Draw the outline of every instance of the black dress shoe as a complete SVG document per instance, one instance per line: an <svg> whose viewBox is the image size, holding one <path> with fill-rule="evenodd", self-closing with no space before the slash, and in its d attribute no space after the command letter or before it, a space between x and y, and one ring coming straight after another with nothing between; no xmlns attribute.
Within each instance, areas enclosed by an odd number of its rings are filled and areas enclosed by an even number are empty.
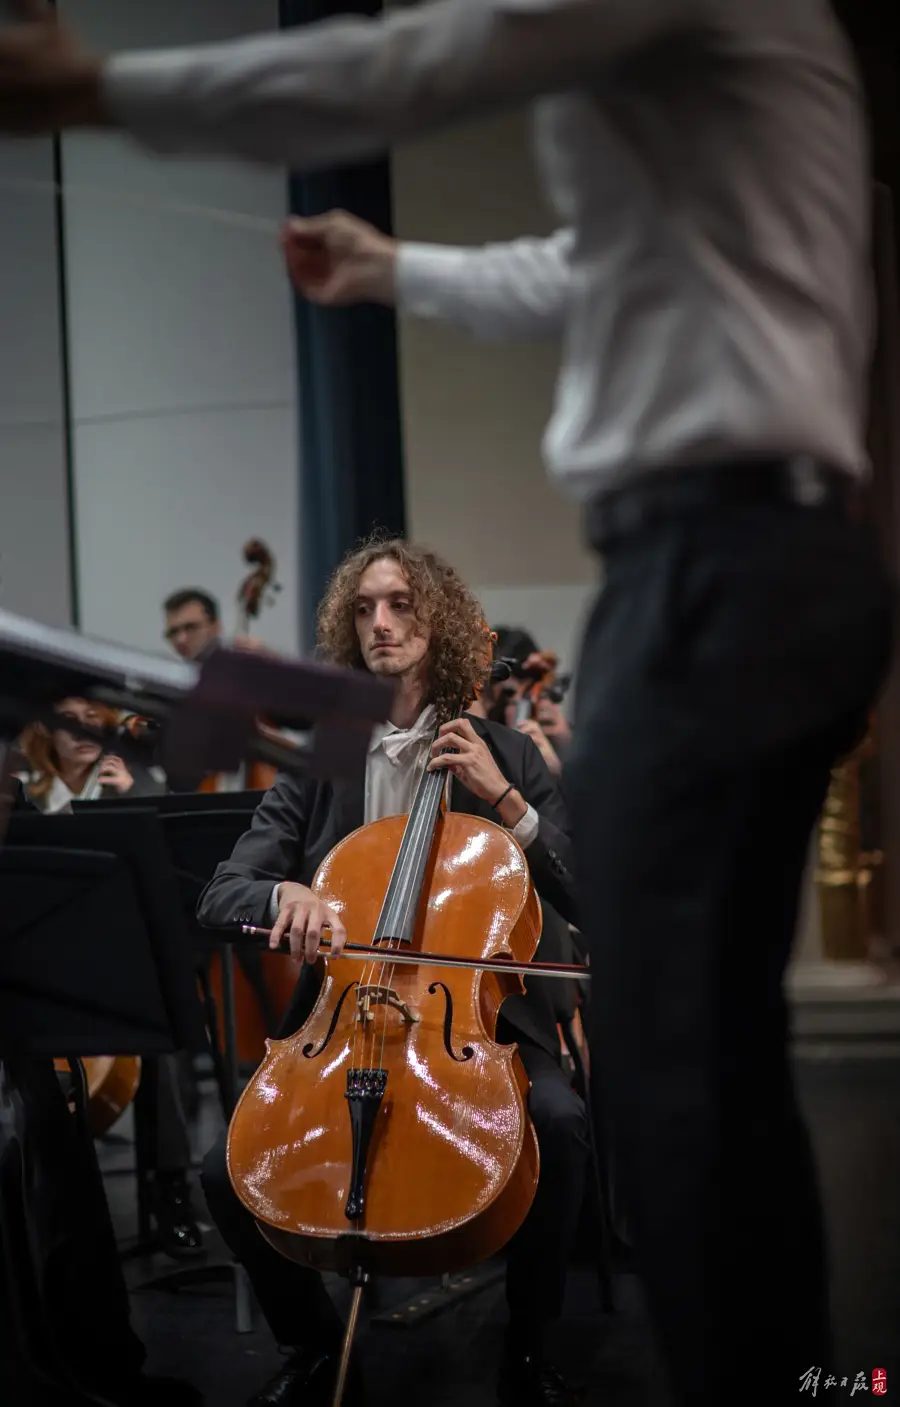
<svg viewBox="0 0 900 1407"><path fill-rule="evenodd" d="M498 1392L498 1401L501 1407L576 1407L581 1400L579 1395L557 1370L540 1358L532 1355L506 1353L501 1371Z"/></svg>
<svg viewBox="0 0 900 1407"><path fill-rule="evenodd" d="M294 1350L283 1368L259 1393L250 1398L246 1407L331 1407L340 1358L339 1350L307 1347ZM352 1361L343 1398L343 1407L363 1407L363 1388L358 1368Z"/></svg>
<svg viewBox="0 0 900 1407"><path fill-rule="evenodd" d="M175 1258L195 1256L203 1251L203 1235L196 1220L191 1198L191 1188L183 1171L173 1172L157 1172L151 1191L151 1211L160 1245L164 1252Z"/></svg>

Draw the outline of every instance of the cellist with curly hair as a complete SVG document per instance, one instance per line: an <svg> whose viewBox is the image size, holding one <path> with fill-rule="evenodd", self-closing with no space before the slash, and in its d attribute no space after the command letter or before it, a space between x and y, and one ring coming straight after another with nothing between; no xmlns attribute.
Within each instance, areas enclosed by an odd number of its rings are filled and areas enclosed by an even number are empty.
<svg viewBox="0 0 900 1407"><path fill-rule="evenodd" d="M399 540L374 539L349 555L337 570L319 608L318 649L325 660L392 679L398 688L389 721L373 730L364 778L357 783L327 782L282 775L264 797L248 830L200 898L199 919L210 926L246 923L273 927L272 944L287 936L295 955L307 958L281 1036L298 1030L315 1001L314 961L325 925L330 926L332 954L347 940L340 918L308 888L320 863L338 842L364 823L408 812L424 769L446 769L449 809L486 818L509 829L524 850L546 917L539 957L552 959L553 927L546 916L576 922L567 820L560 793L532 739L484 717L477 700L491 661L492 640L481 606L453 569L431 552ZM577 1227L589 1154L586 1112L562 1068L555 1014L545 984L533 983L527 994L509 997L498 1022L498 1040L516 1041L531 1084L529 1107L541 1149L541 1177L530 1215L507 1249L508 1328L499 1382L499 1401L522 1407L562 1406L575 1400L568 1386L544 1356L545 1330L561 1313L567 1265ZM318 1407L331 1401L342 1327L318 1274L284 1258L268 1244L230 1186L223 1138L206 1157L202 1179L210 1211L234 1254L244 1264L270 1328L290 1356L276 1379L250 1400L255 1406ZM352 1380L348 1402L360 1401L361 1384Z"/></svg>

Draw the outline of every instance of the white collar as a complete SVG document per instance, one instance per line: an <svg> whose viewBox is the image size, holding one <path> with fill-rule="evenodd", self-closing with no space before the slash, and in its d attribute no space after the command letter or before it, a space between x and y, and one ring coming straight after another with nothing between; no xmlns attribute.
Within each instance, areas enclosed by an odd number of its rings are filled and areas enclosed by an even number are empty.
<svg viewBox="0 0 900 1407"><path fill-rule="evenodd" d="M368 749L370 754L381 747L392 761L396 761L399 754L429 738L435 732L437 715L435 706L431 703L425 707L411 727L407 729L401 729L389 721L374 725Z"/></svg>

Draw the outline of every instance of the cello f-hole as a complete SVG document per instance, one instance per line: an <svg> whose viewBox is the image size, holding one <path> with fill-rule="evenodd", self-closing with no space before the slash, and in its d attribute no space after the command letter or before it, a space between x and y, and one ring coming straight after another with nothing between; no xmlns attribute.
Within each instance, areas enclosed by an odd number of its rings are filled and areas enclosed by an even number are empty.
<svg viewBox="0 0 900 1407"><path fill-rule="evenodd" d="M453 999L449 988L442 982L435 982L430 985L428 989L429 994L434 995L439 989L443 991L445 998L445 1009L443 1039L446 1051L452 1060L458 1063L464 1063L473 1057L475 1051L469 1046L463 1046L461 1055L455 1055L452 1045Z"/></svg>
<svg viewBox="0 0 900 1407"><path fill-rule="evenodd" d="M346 987L337 1001L330 1024L325 1036L320 1045L316 1048L315 1043L310 1043L304 1046L302 1050L303 1056L309 1059L317 1058L324 1052L331 1040L337 1025L343 1005L349 993L359 985L355 980Z"/></svg>

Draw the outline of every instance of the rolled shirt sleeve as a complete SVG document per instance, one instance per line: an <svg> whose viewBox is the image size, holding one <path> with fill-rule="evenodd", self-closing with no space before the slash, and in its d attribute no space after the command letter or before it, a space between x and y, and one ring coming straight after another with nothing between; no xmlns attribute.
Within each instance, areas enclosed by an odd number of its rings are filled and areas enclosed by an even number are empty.
<svg viewBox="0 0 900 1407"><path fill-rule="evenodd" d="M500 340L516 337L545 337L559 334L564 326L569 305L572 279L569 259L574 232L565 228L544 239L525 239L473 248L404 242L399 246L396 273L398 310L422 318L429 318L457 324L480 338Z"/></svg>

